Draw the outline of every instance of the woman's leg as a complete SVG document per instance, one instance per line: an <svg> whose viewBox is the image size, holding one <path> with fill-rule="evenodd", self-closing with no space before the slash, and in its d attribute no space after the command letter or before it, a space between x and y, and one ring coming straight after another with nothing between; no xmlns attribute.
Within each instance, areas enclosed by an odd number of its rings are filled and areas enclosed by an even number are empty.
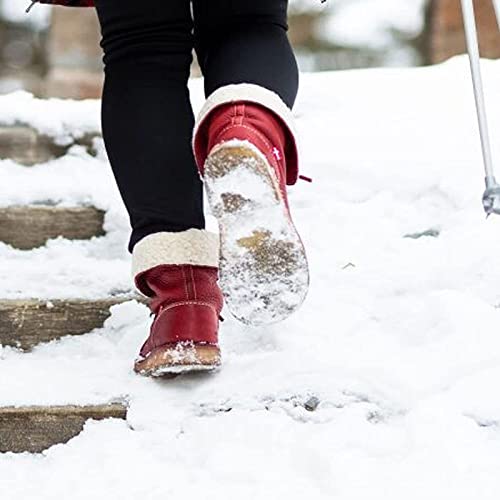
<svg viewBox="0 0 500 500"><path fill-rule="evenodd" d="M150 298L149 305L154 315L149 334L134 364L135 371L145 375L161 376L165 373L215 369L220 363L218 336L219 316L222 306L222 297L218 284L218 236L204 230L202 187L193 157L191 142L194 121L187 86L193 46L190 0L95 0L101 25L105 68L105 82L102 107L103 134L107 151L122 196L129 212L133 230L130 245L132 253L132 271L137 289Z"/></svg>
<svg viewBox="0 0 500 500"><path fill-rule="evenodd" d="M309 277L304 247L291 219L286 186L296 182L298 175L298 159L291 108L296 96L298 84L297 65L287 37L287 0L194 0L194 20L197 52L205 79L206 102L199 115L194 134L195 154L198 166L204 177L209 203L220 227L220 262L221 284L228 307L235 317L246 323L257 325L283 320L301 305L307 293Z"/></svg>
<svg viewBox="0 0 500 500"><path fill-rule="evenodd" d="M194 120L187 87L193 46L192 23L189 0L95 0L102 33L101 45L104 51L105 77L102 105L102 121L103 135L110 162L119 188L131 220L132 234L129 247L131 251L136 243L149 234L160 232L177 232L193 228L204 228L202 189L191 149L191 139Z"/></svg>
<svg viewBox="0 0 500 500"><path fill-rule="evenodd" d="M219 88L229 84L249 83L261 86L277 93L290 109L293 105L297 94L298 84L298 71L295 58L287 36L287 0L194 0L194 14L196 49L199 62L205 78L205 92L207 97Z"/></svg>

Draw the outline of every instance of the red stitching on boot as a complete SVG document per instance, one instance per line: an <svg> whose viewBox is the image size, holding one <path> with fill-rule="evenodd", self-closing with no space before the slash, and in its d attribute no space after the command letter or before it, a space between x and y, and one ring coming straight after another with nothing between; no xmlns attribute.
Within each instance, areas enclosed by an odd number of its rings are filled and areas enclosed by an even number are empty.
<svg viewBox="0 0 500 500"><path fill-rule="evenodd" d="M271 151L273 146L265 136L260 132L254 128L244 124L240 125L235 124L231 124L222 129L218 134L219 136L228 131L236 126L249 130L257 135L266 145ZM265 151L261 153L265 154ZM238 141L239 139L234 138Z"/></svg>
<svg viewBox="0 0 500 500"><path fill-rule="evenodd" d="M236 120L237 115L236 110L236 106L231 109L231 125L237 125Z"/></svg>
<svg viewBox="0 0 500 500"><path fill-rule="evenodd" d="M245 105L244 103L240 105L241 109L241 112L239 116L239 121L238 125L241 126L243 125L243 123L245 116Z"/></svg>
<svg viewBox="0 0 500 500"><path fill-rule="evenodd" d="M197 298L197 294L195 281L193 271L193 269L191 265L190 268L191 280L193 291L195 301Z"/></svg>
<svg viewBox="0 0 500 500"><path fill-rule="evenodd" d="M162 313L167 311L176 307L187 305L196 305L205 306L211 308L216 313L216 309L212 306L214 305L205 302L199 301L183 301L181 302L177 302L169 305L165 307L162 311Z"/></svg>
<svg viewBox="0 0 500 500"><path fill-rule="evenodd" d="M217 342L218 326L218 319L222 305L222 295L217 285L217 270L211 266L177 265L160 265L144 273L144 281L151 290L152 299L150 307L155 316L148 338L141 348L140 355L145 357L157 346L162 345L174 338L181 337L186 340Z"/></svg>
<svg viewBox="0 0 500 500"><path fill-rule="evenodd" d="M186 295L186 299L189 299L189 293L187 279L184 266L182 266L181 269L183 276L183 282Z"/></svg>

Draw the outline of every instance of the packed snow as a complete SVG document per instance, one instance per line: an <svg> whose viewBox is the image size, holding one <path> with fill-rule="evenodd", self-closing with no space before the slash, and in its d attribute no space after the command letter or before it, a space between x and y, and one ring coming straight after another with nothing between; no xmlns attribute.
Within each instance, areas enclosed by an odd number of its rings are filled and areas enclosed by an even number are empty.
<svg viewBox="0 0 500 500"><path fill-rule="evenodd" d="M224 293L225 303L233 316L252 326L279 322L301 306L307 294L309 280L307 260L303 243L288 216L286 205L280 194L279 184L262 152L248 141L230 140L213 149L204 166L204 184L211 211L219 220L220 244L220 285ZM244 242L250 240L251 244L247 246ZM239 153L234 155L235 148Z"/></svg>
<svg viewBox="0 0 500 500"><path fill-rule="evenodd" d="M423 498L497 500L500 487L500 400L497 395L500 376L500 218L485 219L481 204L483 177L479 144L466 58L458 58L438 67L398 70L371 70L303 75L301 92L295 111L302 141L302 173L314 178L313 184L299 183L290 190L292 211L307 248L311 267L311 291L302 309L283 324L254 329L240 325L226 313L222 329L223 369L212 376L185 376L170 380L148 380L133 374L132 363L151 323L146 306L131 301L116 307L103 329L39 346L31 354L0 347L0 405L103 403L120 399L129 402L128 421L89 422L79 436L40 455L0 455L0 496L2 500L71 498L224 499L350 499L419 500ZM4 297L104 296L115 290L130 290L127 224L103 151L94 158L78 147L64 157L30 169L3 160L0 165L1 205L48 201L58 204L95 204L107 210L108 235L85 242L52 241L43 248L26 253L0 244L0 294ZM35 102L23 93L3 98L13 103L8 114L2 102L0 122L26 121L64 138L98 125L98 103ZM500 135L500 62L485 62L485 79L493 139ZM200 81L194 81L193 96L197 110L202 100ZM494 155L500 168L500 142L494 139ZM30 115L31 106L47 109L44 114ZM74 119L64 113L72 107Z"/></svg>

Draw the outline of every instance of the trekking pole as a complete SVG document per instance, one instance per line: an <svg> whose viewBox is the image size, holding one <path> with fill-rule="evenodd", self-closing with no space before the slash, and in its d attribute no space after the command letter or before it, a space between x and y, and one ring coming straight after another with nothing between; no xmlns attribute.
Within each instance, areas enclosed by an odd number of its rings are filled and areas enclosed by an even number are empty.
<svg viewBox="0 0 500 500"><path fill-rule="evenodd" d="M462 10L468 51L478 120L481 142L485 173L486 190L483 196L483 207L488 217L491 213L500 214L500 186L495 179L489 132L481 71L479 47L473 0L461 0ZM494 0L497 14L500 12L499 0ZM500 25L500 15L498 20Z"/></svg>

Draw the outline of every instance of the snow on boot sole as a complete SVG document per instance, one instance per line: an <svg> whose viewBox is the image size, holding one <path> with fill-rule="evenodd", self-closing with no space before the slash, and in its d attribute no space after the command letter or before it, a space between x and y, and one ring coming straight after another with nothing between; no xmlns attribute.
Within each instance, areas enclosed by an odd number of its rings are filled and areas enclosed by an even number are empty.
<svg viewBox="0 0 500 500"><path fill-rule="evenodd" d="M136 373L146 376L155 377L160 377L165 375L204 371L212 371L220 367L221 361L221 356L219 347L212 345L206 345L190 343L185 345L179 343L175 345L164 346L154 349L145 359L138 359L135 363L134 369Z"/></svg>
<svg viewBox="0 0 500 500"><path fill-rule="evenodd" d="M243 323L254 325L274 323L285 319L300 307L306 296L309 282L308 266L304 246L291 220L275 173L263 154L248 141L232 140L223 143L212 149L205 163L204 176L208 199L212 212L218 220L221 246L220 281L227 305L233 315Z"/></svg>

